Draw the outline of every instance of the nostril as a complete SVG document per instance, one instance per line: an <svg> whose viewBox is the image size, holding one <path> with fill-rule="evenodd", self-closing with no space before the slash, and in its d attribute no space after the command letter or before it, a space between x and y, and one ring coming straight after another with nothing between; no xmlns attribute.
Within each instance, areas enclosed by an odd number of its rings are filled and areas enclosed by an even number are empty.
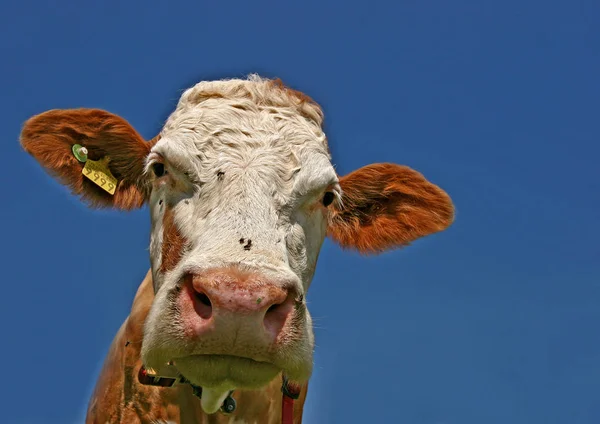
<svg viewBox="0 0 600 424"><path fill-rule="evenodd" d="M264 327L271 335L274 341L276 340L292 312L294 308L294 297L290 294L282 303L272 304L265 313L264 320Z"/></svg>
<svg viewBox="0 0 600 424"><path fill-rule="evenodd" d="M194 296L195 300L194 305L196 312L201 318L206 319L210 318L212 314L212 304L208 296L204 293L200 292L196 292Z"/></svg>
<svg viewBox="0 0 600 424"><path fill-rule="evenodd" d="M199 302L206 306L211 307L212 305L209 298L203 293L196 293L196 297Z"/></svg>
<svg viewBox="0 0 600 424"><path fill-rule="evenodd" d="M281 304L273 304L267 309L266 314L268 314L275 311Z"/></svg>

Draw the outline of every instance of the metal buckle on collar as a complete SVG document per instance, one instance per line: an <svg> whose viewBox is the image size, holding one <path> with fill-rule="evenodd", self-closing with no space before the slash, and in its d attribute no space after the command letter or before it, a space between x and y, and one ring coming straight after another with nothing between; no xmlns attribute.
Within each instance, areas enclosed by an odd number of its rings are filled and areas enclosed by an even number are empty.
<svg viewBox="0 0 600 424"><path fill-rule="evenodd" d="M290 387L289 382L286 376L284 374L281 390L284 395L294 400L298 399L300 395L300 390L294 391L290 389Z"/></svg>

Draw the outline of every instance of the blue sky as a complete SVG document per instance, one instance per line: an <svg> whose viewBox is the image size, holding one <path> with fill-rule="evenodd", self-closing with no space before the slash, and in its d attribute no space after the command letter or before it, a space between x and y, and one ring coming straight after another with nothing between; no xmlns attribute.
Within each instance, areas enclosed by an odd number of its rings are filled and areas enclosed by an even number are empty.
<svg viewBox="0 0 600 424"><path fill-rule="evenodd" d="M305 411L306 423L392 422L417 424L600 423L600 340L597 333L600 320L600 181L599 174L600 98L600 3L592 1L474 1L304 2L284 5L267 2L108 2L4 2L0 7L1 94L0 132L6 151L3 181L3 287L0 311L3 423L81 423L93 383L114 334L128 313L134 292L149 266L147 250L149 219L146 209L130 213L89 211L48 176L17 144L21 125L30 116L52 108L101 107L127 118L147 139L155 135L183 89L202 79L243 76L251 72L278 78L312 96L324 106L327 131L338 171L343 174L370 163L387 161L410 165L447 190L457 206L456 223L448 230L401 250L365 259L326 241L308 299L316 324L316 364Z"/></svg>

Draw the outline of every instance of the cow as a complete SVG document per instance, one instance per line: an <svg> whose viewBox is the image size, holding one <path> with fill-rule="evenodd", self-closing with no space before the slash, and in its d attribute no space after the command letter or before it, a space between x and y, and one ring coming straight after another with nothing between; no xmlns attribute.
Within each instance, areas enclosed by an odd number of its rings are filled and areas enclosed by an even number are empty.
<svg viewBox="0 0 600 424"><path fill-rule="evenodd" d="M275 80L253 75L245 78L203 81L185 90L157 136L147 142L125 119L103 110L86 108L46 111L25 121L20 138L21 145L45 169L90 207L130 210L147 206L152 217L149 250L151 266L134 297L131 311L113 340L88 406L86 423L180 422L185 423L281 423L289 413L289 422L300 423L313 363L314 335L306 298L325 236L343 248L374 255L410 244L414 240L446 229L454 220L454 205L446 192L409 167L390 163L373 163L341 177L336 173L324 129L322 109L312 98ZM296 399L292 414L282 404L287 398Z"/></svg>

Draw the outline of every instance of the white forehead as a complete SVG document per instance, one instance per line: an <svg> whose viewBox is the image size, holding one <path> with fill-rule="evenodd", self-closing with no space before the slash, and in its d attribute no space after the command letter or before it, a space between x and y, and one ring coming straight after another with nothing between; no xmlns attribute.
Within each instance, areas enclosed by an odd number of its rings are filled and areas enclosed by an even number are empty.
<svg viewBox="0 0 600 424"><path fill-rule="evenodd" d="M261 155L284 158L286 163L304 167L309 162L330 159L326 137L322 129L323 114L319 106L309 98L274 81L252 75L247 80L236 79L200 82L183 93L174 112L169 117L161 133L161 138L151 151L167 156L169 161L194 173L200 173L200 164L204 162L218 163L219 157L237 155L241 161L260 159Z"/></svg>

